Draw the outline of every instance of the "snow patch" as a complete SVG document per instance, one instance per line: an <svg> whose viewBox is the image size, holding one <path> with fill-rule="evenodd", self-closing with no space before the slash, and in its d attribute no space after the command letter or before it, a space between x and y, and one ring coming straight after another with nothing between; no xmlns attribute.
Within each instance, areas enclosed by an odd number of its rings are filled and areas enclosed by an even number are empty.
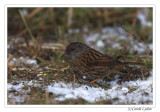
<svg viewBox="0 0 160 112"><path fill-rule="evenodd" d="M102 40L98 40L97 45L97 47L104 47L104 44Z"/></svg>
<svg viewBox="0 0 160 112"><path fill-rule="evenodd" d="M68 99L74 99L81 98L89 102L93 103L101 100L105 100L109 99L111 100L115 98L118 98L118 101L113 102L113 104L128 103L142 104L142 102L148 102L146 101L152 102L149 104L152 104L153 97L152 88L152 77L150 77L146 80L141 80L125 82L121 85L118 85L116 81L113 81L112 80L110 89L108 89L106 90L100 87L98 88L87 86L85 85L77 86L74 88L73 88L71 83L67 84L66 84L62 82L57 82L52 85L49 85L47 91L51 92L57 95L62 95L54 100L62 101ZM136 89L131 92L129 92L131 87L132 89L133 87ZM148 93L147 97L146 95L145 97L144 93Z"/></svg>
<svg viewBox="0 0 160 112"><path fill-rule="evenodd" d="M146 80L139 80L141 79L134 81L124 82L120 85L116 82L118 82L118 77L115 81L107 82L111 85L110 86L108 89L104 89L100 87L91 87L86 85L82 85L76 84L75 85L73 88L72 83L56 82L53 83L49 85L45 86L37 81L32 80L30 81L21 81L16 83L18 83L17 85L13 85L10 83L8 83L7 88L9 90L13 90L24 93L23 94L23 96L14 95L13 93L9 93L8 96L9 98L13 99L17 102L20 103L24 101L26 95L32 90L30 88L31 86L38 87L36 86L41 87L47 91L57 95L57 97L53 99L59 101L63 101L67 99L76 99L81 98L91 103L94 103L103 100L109 100L114 104L152 104L153 102L153 87L152 83L153 81L153 77L151 76ZM23 90L24 85L28 87L28 90Z"/></svg>
<svg viewBox="0 0 160 112"><path fill-rule="evenodd" d="M140 21L142 26L147 26L151 27L152 25L151 21L147 21L148 15L149 14L144 12L146 12L146 9L142 10L141 9L138 13L137 17Z"/></svg>
<svg viewBox="0 0 160 112"><path fill-rule="evenodd" d="M15 58L12 58L11 63L14 65L20 65L21 63L30 64L34 64L32 65L37 66L37 61L33 59L31 59L28 57L20 57L19 59Z"/></svg>

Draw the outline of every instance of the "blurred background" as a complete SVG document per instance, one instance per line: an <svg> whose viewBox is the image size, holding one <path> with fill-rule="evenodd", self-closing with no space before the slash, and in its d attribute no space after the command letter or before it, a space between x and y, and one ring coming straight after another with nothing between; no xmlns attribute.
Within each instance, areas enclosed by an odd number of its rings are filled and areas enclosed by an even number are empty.
<svg viewBox="0 0 160 112"><path fill-rule="evenodd" d="M8 51L8 83L12 85L20 83L16 81L25 80L40 80L46 84L57 81L67 82L69 74L65 71L68 70L67 65L65 65L61 58L61 56L64 52L66 46L70 43L75 41L82 42L95 49L116 59L123 61L127 61L142 62L146 64L146 69L152 71L152 63L153 37L152 33L153 27L153 12L152 8L112 8L13 8L9 7L8 10L8 43L7 47ZM45 103L45 101L41 99L37 100L39 101L33 99L29 101L25 100L21 102L12 99L13 90L8 89L8 104L23 103ZM35 87L31 92L31 96L36 93L37 97L43 93L40 88L36 88L40 93L34 92ZM152 75L151 71L149 74L143 76L144 79ZM83 100L78 100L78 103L84 104ZM57 104L57 102L47 102ZM28 86L28 83L23 84ZM70 102L72 104L76 102ZM130 104L134 104L133 102Z"/></svg>
<svg viewBox="0 0 160 112"><path fill-rule="evenodd" d="M143 42L147 44L151 47L152 39L152 8L8 8L8 44L10 44L10 41L14 39L19 40L28 46L28 51L34 42L34 47L36 51L32 51L30 55L35 55L39 50L39 46L42 46L46 48L51 46L56 48L57 46L53 43L58 43L60 47L68 45L70 42L77 41L83 42L97 49L115 56L114 52L110 51L111 49L119 51L117 55L125 55L129 53L133 53L137 54L139 52L143 53L143 50L139 51L135 51L139 48L144 46L133 43L138 40ZM127 32L121 27L124 26L130 32ZM43 43L51 44L47 46ZM133 34L137 36L138 38L134 37ZM25 20L21 19L25 17ZM16 44L17 46L22 44Z"/></svg>

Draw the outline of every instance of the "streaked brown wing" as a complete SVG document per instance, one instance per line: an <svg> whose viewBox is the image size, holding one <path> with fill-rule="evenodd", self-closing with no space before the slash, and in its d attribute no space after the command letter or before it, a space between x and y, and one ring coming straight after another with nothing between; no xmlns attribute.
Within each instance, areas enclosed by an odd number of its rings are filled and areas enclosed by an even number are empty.
<svg viewBox="0 0 160 112"><path fill-rule="evenodd" d="M113 59L110 57L106 55L96 58L93 60L87 63L89 64L86 65L91 66L112 66L118 63L118 61Z"/></svg>
<svg viewBox="0 0 160 112"><path fill-rule="evenodd" d="M79 67L75 67L78 72L76 73L80 73L78 74L85 76L90 79L94 79L93 80L96 78L100 78L106 75L108 71L107 67L105 66L93 66L87 67L77 66Z"/></svg>

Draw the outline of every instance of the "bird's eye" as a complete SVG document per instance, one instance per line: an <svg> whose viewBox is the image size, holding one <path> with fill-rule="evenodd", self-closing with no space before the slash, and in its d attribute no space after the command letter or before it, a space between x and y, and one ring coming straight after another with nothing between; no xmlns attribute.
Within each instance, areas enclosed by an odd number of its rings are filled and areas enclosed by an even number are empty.
<svg viewBox="0 0 160 112"><path fill-rule="evenodd" d="M71 48L71 50L74 50L74 48Z"/></svg>

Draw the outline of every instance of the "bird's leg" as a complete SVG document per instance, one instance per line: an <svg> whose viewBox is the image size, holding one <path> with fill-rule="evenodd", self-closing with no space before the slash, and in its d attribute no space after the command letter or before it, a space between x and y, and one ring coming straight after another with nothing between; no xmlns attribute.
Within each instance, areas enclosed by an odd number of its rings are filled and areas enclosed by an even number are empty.
<svg viewBox="0 0 160 112"><path fill-rule="evenodd" d="M89 83L89 84L93 84L94 83L98 80L100 79L98 78L94 80Z"/></svg>

